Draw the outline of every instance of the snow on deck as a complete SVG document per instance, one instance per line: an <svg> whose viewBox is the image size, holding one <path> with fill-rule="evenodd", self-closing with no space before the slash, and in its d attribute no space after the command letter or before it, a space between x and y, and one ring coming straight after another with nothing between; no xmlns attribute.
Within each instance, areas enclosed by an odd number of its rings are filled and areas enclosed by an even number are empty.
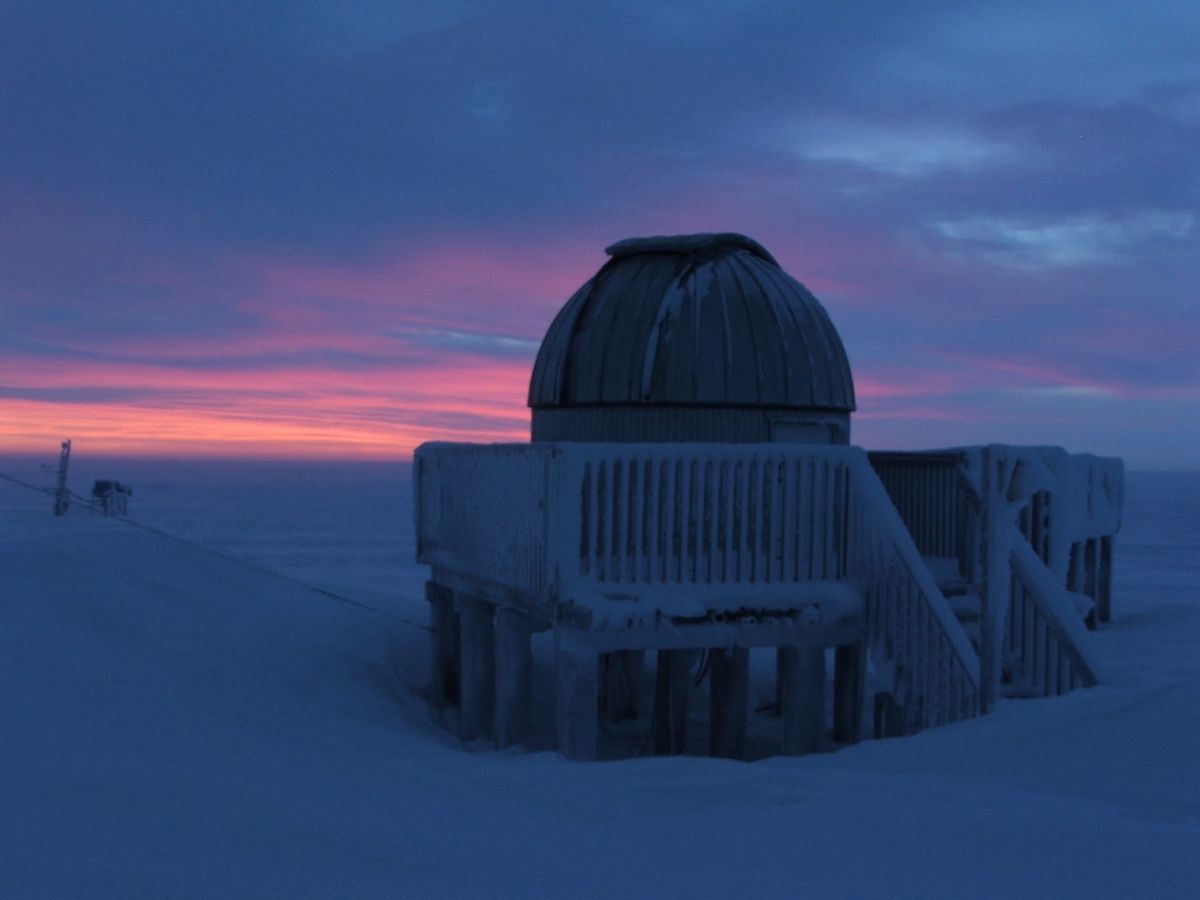
<svg viewBox="0 0 1200 900"><path fill-rule="evenodd" d="M1114 684L1050 700L1001 702L997 714L903 739L867 742L834 754L741 763L703 758L663 758L590 765L566 763L551 753L467 752L431 724L413 689L427 678L426 634L179 542L86 513L53 519L47 499L0 482L0 761L4 832L0 837L0 897L249 896L654 896L1192 896L1200 834L1200 768L1194 746L1200 730L1200 475L1131 476L1126 524L1118 545L1115 621L1097 636ZM203 491L163 475L160 493L138 489L131 514L412 619L426 616L406 518L408 482L392 471L372 492L328 490L310 475L305 495L277 480L245 490ZM367 559L360 548L397 531L407 552Z"/></svg>

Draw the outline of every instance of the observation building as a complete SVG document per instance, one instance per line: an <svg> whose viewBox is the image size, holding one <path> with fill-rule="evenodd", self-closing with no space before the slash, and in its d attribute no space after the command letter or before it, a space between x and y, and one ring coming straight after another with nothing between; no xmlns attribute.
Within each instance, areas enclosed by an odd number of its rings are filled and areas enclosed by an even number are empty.
<svg viewBox="0 0 1200 900"><path fill-rule="evenodd" d="M867 452L850 444L855 395L846 349L824 306L759 243L738 233L632 238L607 247L608 261L569 299L550 325L531 372L531 442L487 445L430 443L417 448L414 471L419 561L429 566L432 636L431 710L463 738L536 746L546 733L569 758L698 752L739 758L830 749L865 737L903 734L987 712L1000 694L1048 696L1100 681L1087 629L1110 618L1113 543L1123 504L1123 464L1056 448L991 445L922 452ZM552 668L553 702L536 702L535 665Z"/></svg>

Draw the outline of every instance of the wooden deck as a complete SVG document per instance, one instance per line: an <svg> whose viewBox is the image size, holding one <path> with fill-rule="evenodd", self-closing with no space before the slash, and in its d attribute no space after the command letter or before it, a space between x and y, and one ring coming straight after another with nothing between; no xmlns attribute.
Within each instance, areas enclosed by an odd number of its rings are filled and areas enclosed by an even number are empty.
<svg viewBox="0 0 1200 900"><path fill-rule="evenodd" d="M1054 693L1098 680L1068 587L1092 587L1098 607L1111 578L1111 547L1120 513L1120 462L1070 457L1058 450L986 447L932 454L868 455L858 448L778 444L532 444L511 445L424 444L416 455L418 560L431 566L429 593L434 636L432 707L467 739L488 738L502 746L522 742L532 719L530 636L551 631L555 648L555 723L559 750L574 759L595 757L600 723L643 718L650 732L640 745L662 753L695 751L693 699L707 695L708 753L740 757L746 750L750 648L773 649L780 753L803 753L864 736L903 734L969 717L992 706L1002 683ZM925 557L941 559L936 577ZM1079 575L1093 558L1093 576Z"/></svg>

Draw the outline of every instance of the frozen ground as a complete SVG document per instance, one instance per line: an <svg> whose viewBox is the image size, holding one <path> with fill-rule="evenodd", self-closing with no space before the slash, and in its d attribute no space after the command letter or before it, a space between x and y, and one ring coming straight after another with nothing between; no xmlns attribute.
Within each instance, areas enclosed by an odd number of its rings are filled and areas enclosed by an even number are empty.
<svg viewBox="0 0 1200 900"><path fill-rule="evenodd" d="M1200 879L1200 474L1134 475L1118 555L1116 621L1097 636L1113 684L1048 701L1007 701L994 716L908 738L863 744L836 754L747 764L691 758L571 765L548 753L521 754L462 747L430 724L415 692L427 671L424 632L152 532L82 514L54 519L47 498L0 481L0 897L807 897L1192 897ZM401 467L82 462L71 482L80 491L97 475L133 482L132 518L399 615L423 621L422 574L413 563L407 471ZM0 459L0 471L41 482L45 476L28 460Z"/></svg>

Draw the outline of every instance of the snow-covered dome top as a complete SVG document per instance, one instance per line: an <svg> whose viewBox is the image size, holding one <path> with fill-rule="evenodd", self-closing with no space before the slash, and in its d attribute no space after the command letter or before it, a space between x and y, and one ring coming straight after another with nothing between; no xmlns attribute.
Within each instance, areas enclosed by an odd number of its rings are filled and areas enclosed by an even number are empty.
<svg viewBox="0 0 1200 900"><path fill-rule="evenodd" d="M531 378L529 405L535 409L594 405L757 407L848 412L856 408L851 372L841 339L821 304L803 285L786 273L761 245L742 234L722 233L626 239L606 248L612 258L561 308L541 345Z"/></svg>

